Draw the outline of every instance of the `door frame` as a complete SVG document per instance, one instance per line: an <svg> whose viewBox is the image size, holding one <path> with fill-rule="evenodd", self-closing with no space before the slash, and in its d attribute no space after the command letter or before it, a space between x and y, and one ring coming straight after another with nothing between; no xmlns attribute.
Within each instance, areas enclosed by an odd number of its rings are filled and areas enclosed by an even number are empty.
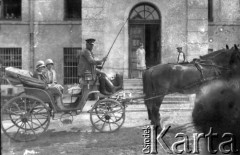
<svg viewBox="0 0 240 155"><path fill-rule="evenodd" d="M159 62L161 63L161 46L162 48L161 39L161 34L162 30L161 21L161 15L160 11L157 6L154 5L154 4L147 2L143 2L145 3L140 3L132 7L131 11L129 12L128 31L128 58L129 56L128 63L128 67L129 65L128 72L128 78L132 78L131 75L132 68L131 63L131 53L129 52L133 52L131 50L131 40L132 42L130 35L131 26L134 25L144 25L144 31L145 31L145 25L152 24L158 24L159 26L159 45L160 43L159 48L160 58ZM158 13L159 19L160 20L131 20L130 17L134 9L142 5L147 5L152 7ZM144 44L145 42L145 38L144 39ZM144 36L145 36L145 32L144 32Z"/></svg>

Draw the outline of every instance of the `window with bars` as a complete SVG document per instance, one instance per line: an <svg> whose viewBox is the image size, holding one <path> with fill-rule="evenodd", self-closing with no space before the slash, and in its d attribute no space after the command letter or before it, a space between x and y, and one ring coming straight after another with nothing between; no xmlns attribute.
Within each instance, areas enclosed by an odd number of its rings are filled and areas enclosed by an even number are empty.
<svg viewBox="0 0 240 155"><path fill-rule="evenodd" d="M0 18L6 20L20 20L21 18L21 8L22 0L0 0Z"/></svg>
<svg viewBox="0 0 240 155"><path fill-rule="evenodd" d="M82 49L80 48L64 48L64 78L64 84L71 84L78 83L77 69L78 61L77 56L79 52L78 51Z"/></svg>
<svg viewBox="0 0 240 155"><path fill-rule="evenodd" d="M208 20L209 22L213 22L214 18L213 17L213 0L208 0Z"/></svg>
<svg viewBox="0 0 240 155"><path fill-rule="evenodd" d="M3 64L1 65L4 67L10 67L8 66L19 68L21 69L22 67L22 49L20 48L0 48L0 59L1 59ZM5 81L3 81L3 84L7 84L7 82Z"/></svg>
<svg viewBox="0 0 240 155"><path fill-rule="evenodd" d="M65 20L80 20L82 15L81 13L82 7L82 3L81 5L82 0L65 0Z"/></svg>

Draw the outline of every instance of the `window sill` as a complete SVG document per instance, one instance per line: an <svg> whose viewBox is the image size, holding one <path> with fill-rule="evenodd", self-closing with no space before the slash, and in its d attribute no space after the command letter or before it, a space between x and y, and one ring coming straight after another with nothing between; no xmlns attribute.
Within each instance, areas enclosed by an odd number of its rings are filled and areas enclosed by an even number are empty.
<svg viewBox="0 0 240 155"><path fill-rule="evenodd" d="M73 21L67 20L69 21L36 21L35 20L34 25L81 25L82 23L82 21L76 21L78 20ZM30 22L28 21L24 21L8 20L0 20L0 24L5 25L29 25Z"/></svg>
<svg viewBox="0 0 240 155"><path fill-rule="evenodd" d="M24 25L28 23L29 22L25 22L20 19L0 19L0 24L14 24L12 25L19 24L23 24Z"/></svg>

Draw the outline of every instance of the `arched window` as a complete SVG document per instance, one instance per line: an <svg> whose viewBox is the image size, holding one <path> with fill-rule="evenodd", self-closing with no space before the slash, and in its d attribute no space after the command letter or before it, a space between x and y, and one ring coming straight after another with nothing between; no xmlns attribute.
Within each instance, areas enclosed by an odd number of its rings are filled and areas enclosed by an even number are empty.
<svg viewBox="0 0 240 155"><path fill-rule="evenodd" d="M158 11L151 5L147 4L142 4L137 6L131 11L130 16L130 21L133 20L160 20L160 16Z"/></svg>

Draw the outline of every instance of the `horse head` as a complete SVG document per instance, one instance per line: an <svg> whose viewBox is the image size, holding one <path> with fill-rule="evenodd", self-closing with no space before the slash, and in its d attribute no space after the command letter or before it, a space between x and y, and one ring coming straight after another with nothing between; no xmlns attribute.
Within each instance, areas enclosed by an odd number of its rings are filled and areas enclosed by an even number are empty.
<svg viewBox="0 0 240 155"><path fill-rule="evenodd" d="M231 55L234 50L233 48L229 49L223 49L215 51L211 53L205 54L207 55L200 56L200 59L204 60L208 60L213 62L216 65L224 67L228 67L229 66L229 62Z"/></svg>

